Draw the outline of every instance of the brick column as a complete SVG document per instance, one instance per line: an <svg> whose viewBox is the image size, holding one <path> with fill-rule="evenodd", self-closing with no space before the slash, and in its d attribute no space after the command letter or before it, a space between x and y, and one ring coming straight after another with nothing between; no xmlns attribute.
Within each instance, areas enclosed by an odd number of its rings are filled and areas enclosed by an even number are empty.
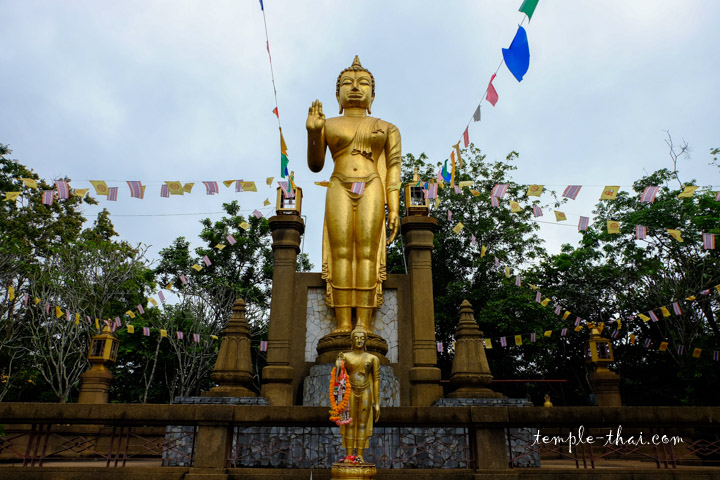
<svg viewBox="0 0 720 480"><path fill-rule="evenodd" d="M410 279L410 289L412 309L412 367L409 373L411 388L411 406L429 406L442 396L442 388L439 383L441 379L441 373L437 365L431 254L433 247L434 233L437 229L437 220L427 216L412 216L401 219L401 230L405 240L405 248Z"/></svg>
<svg viewBox="0 0 720 480"><path fill-rule="evenodd" d="M304 231L304 223L301 217L296 215L277 215L269 219L273 240L274 268L268 338L267 366L263 368L261 395L267 398L271 405L293 405L293 369L290 363L290 350L293 304L297 256L300 251L301 238Z"/></svg>

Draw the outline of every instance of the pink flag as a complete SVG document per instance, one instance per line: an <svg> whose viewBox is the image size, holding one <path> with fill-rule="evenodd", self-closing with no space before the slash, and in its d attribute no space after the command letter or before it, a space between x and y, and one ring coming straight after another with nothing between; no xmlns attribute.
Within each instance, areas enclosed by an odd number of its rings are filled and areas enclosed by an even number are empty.
<svg viewBox="0 0 720 480"><path fill-rule="evenodd" d="M659 321L659 319L655 312L651 310L648 313L651 318L653 322L655 322Z"/></svg>
<svg viewBox="0 0 720 480"><path fill-rule="evenodd" d="M564 197L570 198L574 200L575 200L582 186L578 185L570 185L563 191L565 192L561 195Z"/></svg>
<svg viewBox="0 0 720 480"><path fill-rule="evenodd" d="M263 214L258 210L257 209L253 211L253 215L257 217L255 218L263 218Z"/></svg>
<svg viewBox="0 0 720 480"><path fill-rule="evenodd" d="M169 188L168 185L164 184L161 187L161 189L160 196L164 198L169 198L170 196Z"/></svg>
<svg viewBox="0 0 720 480"><path fill-rule="evenodd" d="M436 342L437 350L439 353L443 352L443 346L442 342Z"/></svg>
<svg viewBox="0 0 720 480"><path fill-rule="evenodd" d="M461 194L462 192L462 191L458 185L453 185L455 195L456 194Z"/></svg>
<svg viewBox="0 0 720 480"><path fill-rule="evenodd" d="M284 181L278 181L278 185L279 185L282 191L285 198L293 198L294 196L292 189L289 188L289 186L288 182Z"/></svg>
<svg viewBox="0 0 720 480"><path fill-rule="evenodd" d="M263 352L267 351L268 346L268 342L266 341L261 341L260 344L260 351L264 351Z"/></svg>
<svg viewBox="0 0 720 480"><path fill-rule="evenodd" d="M144 195L143 194L143 190L142 186L141 181L127 181L127 183L129 187L131 195L131 198L138 198L142 199Z"/></svg>
<svg viewBox="0 0 720 480"><path fill-rule="evenodd" d="M653 203L658 192L661 186L647 186L644 190L641 196L640 201L646 203Z"/></svg>
<svg viewBox="0 0 720 480"><path fill-rule="evenodd" d="M493 74L488 85L487 90L486 100L493 106L495 106L499 98L496 90L492 83L494 79L496 76L496 74Z"/></svg>
<svg viewBox="0 0 720 480"><path fill-rule="evenodd" d="M358 195L362 195L364 191L365 186L365 182L353 182L352 185L351 189L352 193L354 193Z"/></svg>
<svg viewBox="0 0 720 480"><path fill-rule="evenodd" d="M491 193L491 197L505 198L504 197L507 192L509 187L509 184L496 184L493 188Z"/></svg>
<svg viewBox="0 0 720 480"><path fill-rule="evenodd" d="M718 191L715 197L715 201L720 201L720 191Z"/></svg>
<svg viewBox="0 0 720 480"><path fill-rule="evenodd" d="M578 225L578 230L581 231L587 231L589 224L589 217L580 216L580 219Z"/></svg>
<svg viewBox="0 0 720 480"><path fill-rule="evenodd" d="M110 187L108 193L107 197L108 201L117 201L119 187Z"/></svg>
<svg viewBox="0 0 720 480"><path fill-rule="evenodd" d="M646 238L647 234L647 226L637 225L635 228L635 235L637 240L642 240Z"/></svg>
<svg viewBox="0 0 720 480"><path fill-rule="evenodd" d="M276 117L280 118L279 117L279 114L278 109L276 106L272 111L272 113L276 115ZM268 44L268 53L269 51L269 42Z"/></svg>
<svg viewBox="0 0 720 480"><path fill-rule="evenodd" d="M188 283L188 281L185 275L184 274L180 274L180 278L181 282L183 285L187 285Z"/></svg>
<svg viewBox="0 0 720 480"><path fill-rule="evenodd" d="M29 294L27 293L24 294L24 299L23 303L26 308L28 306L29 298Z"/></svg>
<svg viewBox="0 0 720 480"><path fill-rule="evenodd" d="M238 192L244 192L243 184L243 180L236 180L235 183L235 191Z"/></svg>
<svg viewBox="0 0 720 480"><path fill-rule="evenodd" d="M672 305L674 312L677 315L682 315L682 310L678 302L674 302Z"/></svg>
<svg viewBox="0 0 720 480"><path fill-rule="evenodd" d="M541 292L539 291L537 291L535 300L537 303L541 303Z"/></svg>
<svg viewBox="0 0 720 480"><path fill-rule="evenodd" d="M46 303L45 308L46 306L45 311L46 309L46 314L49 314L50 312L50 304L48 303Z"/></svg>
<svg viewBox="0 0 720 480"><path fill-rule="evenodd" d="M534 217L538 217L543 216L543 215L542 211L540 207L536 205L533 205L533 213Z"/></svg>
<svg viewBox="0 0 720 480"><path fill-rule="evenodd" d="M177 339L179 340L183 340L184 336L183 332L181 331L177 331L176 334Z"/></svg>
<svg viewBox="0 0 720 480"><path fill-rule="evenodd" d="M144 314L145 313L144 309L142 305L138 304L137 306L137 310L138 310L140 314Z"/></svg>
<svg viewBox="0 0 720 480"><path fill-rule="evenodd" d="M577 317L575 322L574 325L575 327L579 326L582 320L580 317Z"/></svg>
<svg viewBox="0 0 720 480"><path fill-rule="evenodd" d="M202 258L203 263L207 266L210 266L212 263L207 255L204 255Z"/></svg>
<svg viewBox="0 0 720 480"><path fill-rule="evenodd" d="M200 343L200 334L197 333L193 333L193 341L196 343Z"/></svg>
<svg viewBox="0 0 720 480"><path fill-rule="evenodd" d="M536 342L536 333L531 333L530 336L531 342L534 343Z"/></svg>
<svg viewBox="0 0 720 480"><path fill-rule="evenodd" d="M68 199L69 197L69 185L67 181L61 180L57 180L54 182L58 193L58 198L61 199Z"/></svg>
<svg viewBox="0 0 720 480"><path fill-rule="evenodd" d="M203 181L202 183L205 185L206 189L206 194L209 195L213 195L219 193L219 187L217 182L215 181Z"/></svg>
<svg viewBox="0 0 720 480"><path fill-rule="evenodd" d="M507 341L505 336L501 336L503 337L500 337L500 343L502 347L506 347L507 345Z"/></svg>
<svg viewBox="0 0 720 480"><path fill-rule="evenodd" d="M562 307L559 305L558 304L555 308L554 313L559 316L560 315L562 311Z"/></svg>
<svg viewBox="0 0 720 480"><path fill-rule="evenodd" d="M426 199L433 199L437 198L438 184L432 183L430 185L429 183L427 189L424 189L424 191Z"/></svg>
<svg viewBox="0 0 720 480"><path fill-rule="evenodd" d="M117 328L121 327L122 323L119 317L115 317L115 327Z"/></svg>
<svg viewBox="0 0 720 480"><path fill-rule="evenodd" d="M166 300L164 293L161 291L159 291L158 294L158 296L161 302L162 303L164 304Z"/></svg>
<svg viewBox="0 0 720 480"><path fill-rule="evenodd" d="M238 242L236 240L233 236L234 235L229 234L226 238L228 242L231 246Z"/></svg>
<svg viewBox="0 0 720 480"><path fill-rule="evenodd" d="M438 183L443 182L444 182L444 180L442 174L442 166L438 171L437 175Z"/></svg>
<svg viewBox="0 0 720 480"><path fill-rule="evenodd" d="M649 347L651 344L651 339L649 338L645 340L644 344L645 348L649 348Z"/></svg>
<svg viewBox="0 0 720 480"><path fill-rule="evenodd" d="M46 205L51 205L53 204L54 192L53 190L44 190L42 196L42 203Z"/></svg>
<svg viewBox="0 0 720 480"><path fill-rule="evenodd" d="M463 134L464 147L467 148L469 145L469 133L468 128L467 126Z"/></svg>
<svg viewBox="0 0 720 480"><path fill-rule="evenodd" d="M561 331L561 336L566 336L567 334L567 328L562 328Z"/></svg>
<svg viewBox="0 0 720 480"><path fill-rule="evenodd" d="M143 335L146 336L150 336L150 327L143 327Z"/></svg>
<svg viewBox="0 0 720 480"><path fill-rule="evenodd" d="M498 258L495 255L494 259L494 263L495 267L499 267L500 266L500 262Z"/></svg>
<svg viewBox="0 0 720 480"><path fill-rule="evenodd" d="M491 206L494 207L499 207L499 201L498 197L492 196L491 199Z"/></svg>
<svg viewBox="0 0 720 480"><path fill-rule="evenodd" d="M516 275L515 284L518 287L522 286L521 285L521 279L520 275Z"/></svg>
<svg viewBox="0 0 720 480"><path fill-rule="evenodd" d="M471 245L475 246L476 244L476 238L473 233L472 235L471 233Z"/></svg>
<svg viewBox="0 0 720 480"><path fill-rule="evenodd" d="M703 233L702 236L703 244L703 248L706 249L715 249L715 235L711 233Z"/></svg>
<svg viewBox="0 0 720 480"><path fill-rule="evenodd" d="M448 222L452 221L452 217L453 215L451 210L448 210L447 213L447 220Z"/></svg>

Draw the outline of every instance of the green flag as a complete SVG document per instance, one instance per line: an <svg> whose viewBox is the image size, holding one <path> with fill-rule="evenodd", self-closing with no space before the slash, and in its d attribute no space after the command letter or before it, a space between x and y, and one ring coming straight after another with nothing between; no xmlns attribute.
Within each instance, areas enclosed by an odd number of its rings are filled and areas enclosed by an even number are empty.
<svg viewBox="0 0 720 480"><path fill-rule="evenodd" d="M524 0L519 10L519 11L525 13L528 17L529 22L532 17L539 0Z"/></svg>

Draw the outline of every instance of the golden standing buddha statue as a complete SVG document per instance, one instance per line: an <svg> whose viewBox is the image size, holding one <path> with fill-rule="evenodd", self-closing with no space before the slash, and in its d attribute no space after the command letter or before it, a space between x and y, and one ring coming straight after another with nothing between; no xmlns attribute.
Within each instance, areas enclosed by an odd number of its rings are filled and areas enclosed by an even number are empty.
<svg viewBox="0 0 720 480"><path fill-rule="evenodd" d="M357 55L352 65L341 72L336 83L336 95L342 116L326 119L322 110L322 104L317 100L310 106L306 126L308 133L308 166L312 172L322 171L328 147L335 164L327 192L324 224L322 274L327 283L326 304L335 311L337 322L336 332L351 332L354 312L356 326L372 332L372 317L375 309L382 305L382 283L386 278L386 229L385 206L387 210L388 245L394 240L399 230L399 200L401 145L399 130L392 123L368 116L374 98L375 86L373 75L362 66ZM360 193L353 192L353 184L364 184L364 190Z"/></svg>

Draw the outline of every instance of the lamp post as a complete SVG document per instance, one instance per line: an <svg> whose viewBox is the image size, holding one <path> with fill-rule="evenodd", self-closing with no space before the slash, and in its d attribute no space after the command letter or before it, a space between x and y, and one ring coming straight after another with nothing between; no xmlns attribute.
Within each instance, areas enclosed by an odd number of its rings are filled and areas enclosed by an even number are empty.
<svg viewBox="0 0 720 480"><path fill-rule="evenodd" d="M106 364L110 362L115 362L116 360L119 343L118 339L112 335L110 327L106 325L103 329L101 333L92 337L88 354L88 358L92 365L90 369L81 375L81 383L78 403L85 404L95 404L108 403L108 395L112 378L111 372L107 369Z"/></svg>
<svg viewBox="0 0 720 480"><path fill-rule="evenodd" d="M600 330L594 325L590 325L591 333L591 337L587 341L585 345L585 354L586 362L592 370L589 376L590 383L596 396L598 406L622 406L621 398L619 389L620 379L618 375L607 368L614 360L613 350L610 340L605 338L600 335Z"/></svg>

